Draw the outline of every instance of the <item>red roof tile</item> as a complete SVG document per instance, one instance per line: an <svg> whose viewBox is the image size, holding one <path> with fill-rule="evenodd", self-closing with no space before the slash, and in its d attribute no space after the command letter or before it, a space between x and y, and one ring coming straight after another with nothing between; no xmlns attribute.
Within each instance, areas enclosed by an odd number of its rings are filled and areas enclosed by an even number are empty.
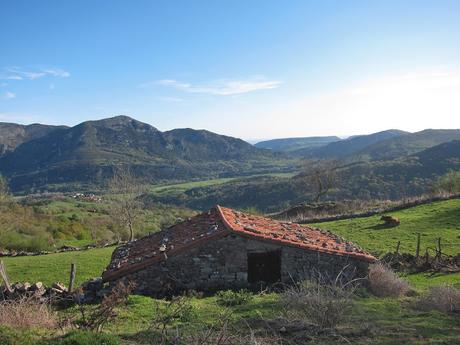
<svg viewBox="0 0 460 345"><path fill-rule="evenodd" d="M338 255L346 255L367 261L375 261L374 257L352 244L335 235L322 230L299 225L295 223L282 222L259 216L250 215L227 208L216 206L210 210L166 229L117 248L113 253L111 262L103 275L104 280L109 281L144 268L150 265L164 260L168 257L200 245L207 241L225 236L232 232L244 236L315 251Z"/></svg>
<svg viewBox="0 0 460 345"><path fill-rule="evenodd" d="M248 236L292 246L298 247L310 250L339 255L347 255L359 258L368 261L375 261L376 259L371 254L367 253L352 243L346 241L340 237L329 232L319 229L300 225L296 223L278 221L259 216L251 215L227 208L217 206L225 225L231 230L244 236Z"/></svg>

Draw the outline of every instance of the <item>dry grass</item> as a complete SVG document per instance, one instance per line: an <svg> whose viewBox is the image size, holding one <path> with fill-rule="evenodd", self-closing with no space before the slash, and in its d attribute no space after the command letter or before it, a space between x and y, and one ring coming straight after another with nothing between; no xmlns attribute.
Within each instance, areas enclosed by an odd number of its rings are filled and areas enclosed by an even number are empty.
<svg viewBox="0 0 460 345"><path fill-rule="evenodd" d="M58 327L58 321L56 313L51 308L48 304L40 302L33 298L23 298L16 300L9 300L0 302L0 324L8 326L12 328L18 328L22 329L31 328L42 328L53 329Z"/></svg>
<svg viewBox="0 0 460 345"><path fill-rule="evenodd" d="M326 283L305 281L297 285L288 288L281 294L280 298L281 304L285 310L286 316L291 319L296 319L301 321L312 322L321 329L334 329L340 324L346 321L353 305L354 288L350 287L346 288L337 282L333 283Z"/></svg>
<svg viewBox="0 0 460 345"><path fill-rule="evenodd" d="M369 282L370 288L373 294L379 297L398 297L406 295L409 292L410 288L409 284L404 280L399 277L389 268L381 263L370 265L369 270Z"/></svg>
<svg viewBox="0 0 460 345"><path fill-rule="evenodd" d="M428 292L419 298L416 303L416 308L423 311L432 310L436 310L447 313L448 312L453 312L460 311L460 290L451 285L445 284L444 285L434 286L429 287Z"/></svg>

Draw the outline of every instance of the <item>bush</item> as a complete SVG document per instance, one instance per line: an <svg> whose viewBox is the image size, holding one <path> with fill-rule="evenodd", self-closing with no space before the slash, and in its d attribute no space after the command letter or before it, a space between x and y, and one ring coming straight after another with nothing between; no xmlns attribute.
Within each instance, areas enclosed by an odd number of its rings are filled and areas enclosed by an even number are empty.
<svg viewBox="0 0 460 345"><path fill-rule="evenodd" d="M417 309L426 311L431 310L437 310L445 313L450 312L460 311L460 291L451 285L445 284L446 285L433 286L429 287L428 292L420 297L416 303L416 307Z"/></svg>
<svg viewBox="0 0 460 345"><path fill-rule="evenodd" d="M154 301L154 313L149 330L149 331L153 332L152 337L157 339L157 343L162 344L179 344L170 340L173 338L177 341L177 329L172 337L170 330L173 325L177 322L190 322L194 319L196 319L192 305L189 304L186 298L182 296L183 297L176 297L169 301Z"/></svg>
<svg viewBox="0 0 460 345"><path fill-rule="evenodd" d="M40 343L40 345L119 345L122 343L118 337L108 334L97 333L93 333L88 331L73 331L63 337L57 338Z"/></svg>
<svg viewBox="0 0 460 345"><path fill-rule="evenodd" d="M370 266L369 269L369 274L368 278L371 291L375 296L382 297L397 297L406 295L410 289L409 284L404 280L400 278L389 268L382 264L378 263Z"/></svg>
<svg viewBox="0 0 460 345"><path fill-rule="evenodd" d="M112 290L112 291L103 298L100 304L96 308L92 308L89 312L85 303L79 303L78 305L81 317L77 322L77 325L82 329L101 332L103 327L109 322L116 318L117 316L116 308L123 304L127 304L128 298L134 287L134 284L130 282L126 284L120 280Z"/></svg>
<svg viewBox="0 0 460 345"><path fill-rule="evenodd" d="M236 291L229 290L223 291L219 291L216 295L218 304L224 306L233 306L246 304L250 301L252 300L253 296L251 292L247 290L243 289L242 290Z"/></svg>
<svg viewBox="0 0 460 345"><path fill-rule="evenodd" d="M434 188L436 190L434 191L449 193L451 194L460 192L460 171L451 171L449 172L438 179Z"/></svg>
<svg viewBox="0 0 460 345"><path fill-rule="evenodd" d="M49 329L56 328L58 324L56 314L52 311L50 306L44 303L42 303L32 298L23 298L16 300L9 300L0 302L0 324L8 326L12 328L26 329L35 327L38 328L44 328Z"/></svg>
<svg viewBox="0 0 460 345"><path fill-rule="evenodd" d="M347 319L353 305L354 289L345 287L338 283L327 284L320 281L316 282L305 281L285 290L280 296L280 301L282 306L285 310L286 315L303 321L306 320L313 322L322 329L328 329L335 328Z"/></svg>

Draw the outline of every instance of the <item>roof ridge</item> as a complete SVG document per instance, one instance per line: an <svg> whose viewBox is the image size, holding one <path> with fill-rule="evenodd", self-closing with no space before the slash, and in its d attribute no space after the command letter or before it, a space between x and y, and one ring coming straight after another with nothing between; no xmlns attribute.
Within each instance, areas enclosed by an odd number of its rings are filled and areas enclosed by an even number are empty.
<svg viewBox="0 0 460 345"><path fill-rule="evenodd" d="M235 230L230 223L226 218L222 210L222 208L220 205L216 204L216 208L218 212L218 214L220 218L228 230L234 232Z"/></svg>

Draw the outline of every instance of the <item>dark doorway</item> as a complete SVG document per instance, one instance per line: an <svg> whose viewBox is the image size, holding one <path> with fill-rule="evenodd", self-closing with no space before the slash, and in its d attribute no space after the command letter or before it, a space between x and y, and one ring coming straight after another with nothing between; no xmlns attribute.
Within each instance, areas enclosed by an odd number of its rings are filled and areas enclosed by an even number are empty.
<svg viewBox="0 0 460 345"><path fill-rule="evenodd" d="M269 284L279 282L281 279L281 251L269 251L271 252L255 253L248 253L248 282L253 283L264 282Z"/></svg>

